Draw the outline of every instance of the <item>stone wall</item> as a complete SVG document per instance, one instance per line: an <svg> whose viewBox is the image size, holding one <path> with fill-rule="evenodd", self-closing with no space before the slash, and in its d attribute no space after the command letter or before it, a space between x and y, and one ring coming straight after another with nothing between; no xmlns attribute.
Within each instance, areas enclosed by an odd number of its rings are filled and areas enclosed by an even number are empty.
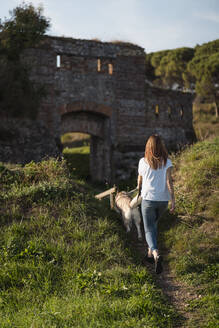
<svg viewBox="0 0 219 328"><path fill-rule="evenodd" d="M47 37L38 49L28 49L24 54L23 61L31 67L31 79L36 82L40 82L46 85L48 95L41 105L39 119L44 121L55 138L59 138L65 132L83 132L91 135L91 144L90 167L92 179L112 181L116 179L116 168L114 153L122 141L123 135L123 130L121 126L121 121L127 108L134 102L135 106L134 110L144 111L145 106L144 91L144 69L145 57L144 50L140 47L128 44L118 44L51 37Z"/></svg>
<svg viewBox="0 0 219 328"><path fill-rule="evenodd" d="M25 164L33 160L33 161L38 162L45 158L52 157L56 157L60 155L60 149L59 151L57 140L49 133L48 129L44 123L40 121L36 121L16 119L5 119L0 119L0 161L5 162Z"/></svg>
<svg viewBox="0 0 219 328"><path fill-rule="evenodd" d="M95 41L77 40L69 38L46 37L38 48L25 50L21 59L31 68L30 78L36 83L41 83L46 86L47 94L40 107L38 119L46 125L50 134L55 140L59 140L62 134L68 132L83 132L91 135L91 142L90 169L92 178L96 180L114 182L118 179L128 177L134 169L136 173L137 162L144 152L145 143L149 135L153 133L160 133L164 138L168 147L177 148L194 140L194 134L192 126L192 100L190 95L153 88L145 84L145 54L143 49L135 45L125 44L104 43ZM47 138L43 141L47 144Z"/></svg>
<svg viewBox="0 0 219 328"><path fill-rule="evenodd" d="M145 144L150 135L155 134L161 135L169 151L179 150L182 146L194 142L196 139L192 123L192 107L193 95L186 93L153 87L146 83L144 83L144 108L138 108L138 104L133 101L126 102L127 108L123 113L121 110L120 123L121 136L120 141L115 151L116 165L116 176L125 179L133 173L137 175L137 167L139 159L144 156Z"/></svg>

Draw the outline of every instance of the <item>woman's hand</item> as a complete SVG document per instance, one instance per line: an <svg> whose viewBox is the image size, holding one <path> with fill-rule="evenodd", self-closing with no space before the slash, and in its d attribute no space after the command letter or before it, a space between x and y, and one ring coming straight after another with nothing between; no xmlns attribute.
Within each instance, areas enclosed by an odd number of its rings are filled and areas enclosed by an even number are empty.
<svg viewBox="0 0 219 328"><path fill-rule="evenodd" d="M172 174L172 167L169 167L167 170L166 181L169 192L171 197L170 206L170 212L173 212L175 209L175 200L174 189L172 176L171 172Z"/></svg>
<svg viewBox="0 0 219 328"><path fill-rule="evenodd" d="M175 199L174 199L170 201L170 211L171 213L174 212L175 208Z"/></svg>

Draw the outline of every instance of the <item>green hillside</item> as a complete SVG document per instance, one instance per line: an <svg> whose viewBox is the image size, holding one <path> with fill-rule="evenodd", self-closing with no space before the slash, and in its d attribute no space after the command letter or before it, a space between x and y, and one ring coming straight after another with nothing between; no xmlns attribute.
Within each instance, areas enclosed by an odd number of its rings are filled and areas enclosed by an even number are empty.
<svg viewBox="0 0 219 328"><path fill-rule="evenodd" d="M219 136L219 117L215 117L215 104L213 103L196 103L194 104L193 105L193 125L196 136L199 141L202 141L209 138L214 138Z"/></svg>
<svg viewBox="0 0 219 328"><path fill-rule="evenodd" d="M155 284L152 277L141 263L141 259L131 249L123 229L114 212L110 212L108 201L105 203L95 200L93 192L82 182L78 182L72 178L67 169L65 161L48 160L38 164L30 163L23 168L18 166L10 168L1 165L0 170L1 191L0 196L1 207L0 256L0 328L31 327L116 327L155 327L173 327L178 316L173 307L168 304L161 291Z"/></svg>
<svg viewBox="0 0 219 328"><path fill-rule="evenodd" d="M191 286L198 296L187 304L186 311L190 314L187 322L164 296L165 292L158 287L157 280L142 263L142 257L133 248L133 244L125 233L117 214L109 210L109 200L99 202L94 198L95 190L82 180L77 180L76 174L79 157L76 151L68 151L65 155L68 162L49 159L37 164L32 162L24 167L1 164L0 169L0 226L0 327L62 327L131 327L151 327L155 328L178 327L198 328L202 327L215 328L218 323L218 232L219 137L211 140L200 142L186 149L176 156L172 156L175 166L175 184L177 203L177 209L175 214L168 213L160 225L160 242L161 250L165 256L165 267L169 266L172 273L186 286ZM74 166L74 155L76 159Z"/></svg>
<svg viewBox="0 0 219 328"><path fill-rule="evenodd" d="M173 215L168 215L167 220L163 221L161 228L161 235L163 247L169 251L168 260L170 266L172 270L181 281L192 287L198 296L195 300L189 302L187 310L192 312L191 320L187 327L202 327L215 328L219 322L219 313L218 309L219 293L219 284L218 286L219 276L219 212L219 136L217 138L196 143L194 146L189 147L173 159L175 166L175 184L177 204L176 213Z"/></svg>

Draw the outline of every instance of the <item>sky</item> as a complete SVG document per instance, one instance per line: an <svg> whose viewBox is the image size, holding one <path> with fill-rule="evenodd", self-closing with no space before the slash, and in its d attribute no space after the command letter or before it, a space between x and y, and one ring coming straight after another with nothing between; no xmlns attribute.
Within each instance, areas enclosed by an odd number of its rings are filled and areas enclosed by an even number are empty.
<svg viewBox="0 0 219 328"><path fill-rule="evenodd" d="M144 48L147 53L167 49L172 49L180 47L193 47L219 38L219 0L38 0L26 1L22 2L31 3L35 6L42 5L44 9L44 15L51 19L51 27L46 34L52 35L70 37L82 39L97 39L108 42L117 40L134 43ZM20 0L0 0L0 18L3 20L10 17L9 11L22 3Z"/></svg>

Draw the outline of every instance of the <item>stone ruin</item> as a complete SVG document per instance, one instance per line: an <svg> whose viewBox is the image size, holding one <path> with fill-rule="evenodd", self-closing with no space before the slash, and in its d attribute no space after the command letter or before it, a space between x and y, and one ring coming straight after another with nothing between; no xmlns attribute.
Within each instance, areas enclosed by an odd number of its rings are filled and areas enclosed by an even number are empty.
<svg viewBox="0 0 219 328"><path fill-rule="evenodd" d="M23 53L22 60L31 68L30 77L34 82L45 85L47 93L40 106L37 122L25 132L31 141L31 133L35 135L35 144L30 147L26 145L25 152L17 154L13 151L13 145L7 145L6 149L0 139L0 161L17 161L23 163L32 160L41 160L45 155L56 156L60 151L60 136L68 132L79 132L86 133L91 136L90 151L90 172L92 180L114 182L120 179L127 179L133 171L137 175L137 166L139 158L143 156L146 140L152 133L159 133L164 139L168 149L178 149L184 145L191 143L195 140L195 136L192 123L192 98L191 94L156 88L151 86L145 82L145 54L143 48L127 43L104 43L92 40L80 40L69 38L47 36L37 48L29 49ZM25 147L25 137L20 145ZM16 143L16 149L20 148Z"/></svg>

